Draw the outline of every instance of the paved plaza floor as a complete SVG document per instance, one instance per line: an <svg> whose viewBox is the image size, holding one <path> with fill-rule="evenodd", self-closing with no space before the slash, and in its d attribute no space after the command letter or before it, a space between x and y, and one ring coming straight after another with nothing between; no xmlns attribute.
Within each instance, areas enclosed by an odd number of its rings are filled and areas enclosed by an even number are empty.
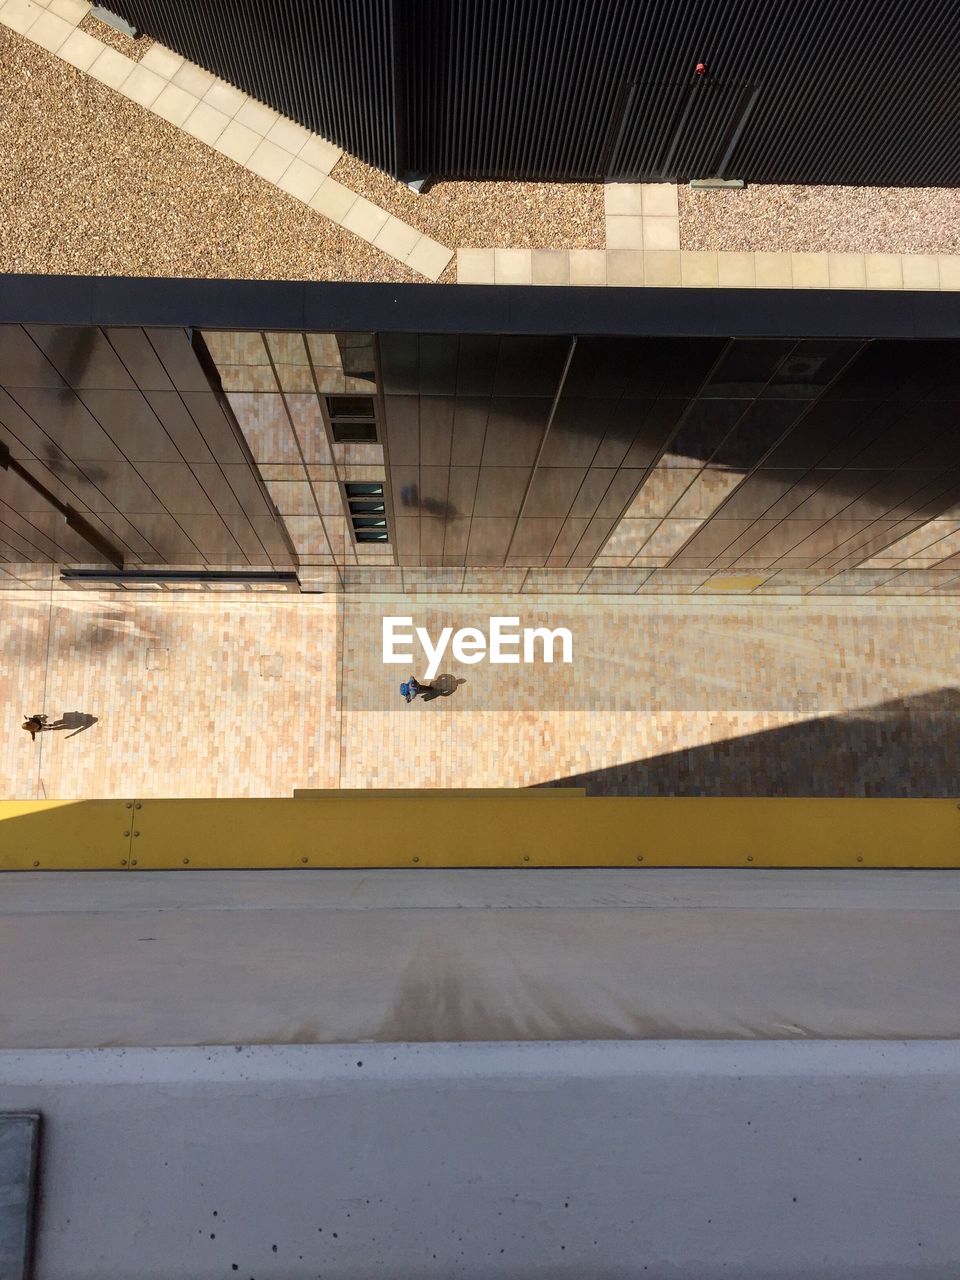
<svg viewBox="0 0 960 1280"><path fill-rule="evenodd" d="M352 598L57 592L5 592L0 607L0 795L7 798L290 796L295 788L515 787L575 782L594 794L950 796L959 793L960 657L956 599L687 601L677 597L637 599ZM447 656L440 670L465 679L452 697L405 705L398 684L427 665L383 666L381 618L408 615L435 636L442 626L486 628L491 615L519 616L522 626L567 626L573 637L572 664L464 665ZM23 716L42 711L56 727L32 740L20 727Z"/></svg>

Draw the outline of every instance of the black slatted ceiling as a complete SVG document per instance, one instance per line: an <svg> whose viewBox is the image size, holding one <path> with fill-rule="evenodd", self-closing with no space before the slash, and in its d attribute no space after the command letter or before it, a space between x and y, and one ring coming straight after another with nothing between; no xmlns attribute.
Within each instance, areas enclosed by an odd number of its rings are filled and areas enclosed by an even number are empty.
<svg viewBox="0 0 960 1280"><path fill-rule="evenodd" d="M130 22L272 106L391 173L453 178L579 179L650 179L737 176L752 182L946 186L960 184L959 91L954 58L960 38L960 7L955 0L578 0L280 0L274 5L238 0L228 6L195 0L112 0L112 7ZM700 60L708 66L705 78L694 74Z"/></svg>
<svg viewBox="0 0 960 1280"><path fill-rule="evenodd" d="M230 0L229 5L198 0L111 0L108 7L135 26L259 100L381 168L394 172L398 166L395 132L393 32L390 0L285 0L272 5L253 0Z"/></svg>

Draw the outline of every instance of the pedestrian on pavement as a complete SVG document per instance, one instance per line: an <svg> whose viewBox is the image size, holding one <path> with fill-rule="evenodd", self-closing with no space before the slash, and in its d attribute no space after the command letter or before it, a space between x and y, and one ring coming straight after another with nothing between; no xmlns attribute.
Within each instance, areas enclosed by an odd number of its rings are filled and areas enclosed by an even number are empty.
<svg viewBox="0 0 960 1280"><path fill-rule="evenodd" d="M21 728L30 733L32 742L35 740L37 734L45 728L48 716L41 714L26 716Z"/></svg>
<svg viewBox="0 0 960 1280"><path fill-rule="evenodd" d="M448 674L442 674L432 683L421 683L415 676L400 685L400 692L408 704L419 696L425 701L429 701L439 697L447 697L454 693L460 685L465 683L465 678L458 678Z"/></svg>
<svg viewBox="0 0 960 1280"><path fill-rule="evenodd" d="M440 692L430 683L421 683L414 675L409 680L401 684L400 688L401 694L408 704L418 697L422 697L425 702L440 696Z"/></svg>

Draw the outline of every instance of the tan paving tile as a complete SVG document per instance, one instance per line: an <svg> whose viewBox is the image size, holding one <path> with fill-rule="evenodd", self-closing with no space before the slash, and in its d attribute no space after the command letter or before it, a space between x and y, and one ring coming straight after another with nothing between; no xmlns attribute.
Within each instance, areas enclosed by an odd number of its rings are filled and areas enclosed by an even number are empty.
<svg viewBox="0 0 960 1280"><path fill-rule="evenodd" d="M150 108L164 88L168 82L153 71L140 65L136 65L131 73L123 83L120 92L126 97L146 108Z"/></svg>
<svg viewBox="0 0 960 1280"><path fill-rule="evenodd" d="M867 253L865 257L865 265L866 287L873 289L899 290L903 288L903 282L900 255L892 254L877 254Z"/></svg>
<svg viewBox="0 0 960 1280"><path fill-rule="evenodd" d="M663 251L680 251L679 220L675 217L648 216L644 215L642 222L642 242L644 250Z"/></svg>
<svg viewBox="0 0 960 1280"><path fill-rule="evenodd" d="M153 44L140 61L139 65L153 71L168 81L173 77L185 61L182 56L159 44Z"/></svg>
<svg viewBox="0 0 960 1280"><path fill-rule="evenodd" d="M68 38L58 52L59 57L82 71L86 71L92 63L99 55L103 46L86 32L75 30Z"/></svg>
<svg viewBox="0 0 960 1280"><path fill-rule="evenodd" d="M241 165L245 165L261 142L261 135L234 120L230 121L214 144L215 149Z"/></svg>
<svg viewBox="0 0 960 1280"><path fill-rule="evenodd" d="M298 158L327 174L331 171L343 154L342 149L322 138L312 134L298 153Z"/></svg>
<svg viewBox="0 0 960 1280"><path fill-rule="evenodd" d="M342 220L341 225L355 234L372 243L387 222L389 214L364 197L358 197Z"/></svg>
<svg viewBox="0 0 960 1280"><path fill-rule="evenodd" d="M606 274L606 255L603 250L571 249L569 253L570 284L580 286L603 286L607 283Z"/></svg>
<svg viewBox="0 0 960 1280"><path fill-rule="evenodd" d="M232 119L249 97L244 92L221 80L216 79L203 95L203 101L217 110L222 112Z"/></svg>
<svg viewBox="0 0 960 1280"><path fill-rule="evenodd" d="M568 285L570 281L570 266L568 252L563 250L536 249L532 251L532 283L540 285Z"/></svg>
<svg viewBox="0 0 960 1280"><path fill-rule="evenodd" d="M607 249L639 249L643 247L643 220L640 216L632 215L607 215L605 219L605 236Z"/></svg>
<svg viewBox="0 0 960 1280"><path fill-rule="evenodd" d="M494 249L459 248L457 252L457 282L464 284L493 284L495 279Z"/></svg>
<svg viewBox="0 0 960 1280"><path fill-rule="evenodd" d="M830 288L857 288L862 289L866 287L866 275L864 255L848 253L829 253L828 258L828 269Z"/></svg>
<svg viewBox="0 0 960 1280"><path fill-rule="evenodd" d="M787 253L757 252L755 256L755 275L757 287L791 288L793 284L791 255Z"/></svg>
<svg viewBox="0 0 960 1280"><path fill-rule="evenodd" d="M307 204L316 193L325 179L325 175L319 170L299 159L294 159L277 181L277 187Z"/></svg>
<svg viewBox="0 0 960 1280"><path fill-rule="evenodd" d="M51 12L44 12L30 28L29 38L34 42L50 52L57 53L75 29L73 24Z"/></svg>
<svg viewBox="0 0 960 1280"><path fill-rule="evenodd" d="M230 122L230 118L224 113L217 110L205 102L200 102L187 118L182 126L183 130L209 145L213 145L223 132Z"/></svg>
<svg viewBox="0 0 960 1280"><path fill-rule="evenodd" d="M105 47L89 68L87 74L112 89L119 89L132 72L136 64L124 55L109 47Z"/></svg>
<svg viewBox="0 0 960 1280"><path fill-rule="evenodd" d="M297 155L313 136L312 131L300 124L284 117L280 117L271 127L266 136L268 140L288 151L293 155Z"/></svg>
<svg viewBox="0 0 960 1280"><path fill-rule="evenodd" d="M40 17L44 11L41 7L30 0L7 0L0 15L0 22L5 26L21 34L26 34L33 25Z"/></svg>
<svg viewBox="0 0 960 1280"><path fill-rule="evenodd" d="M606 183L604 187L604 205L606 215L639 215L643 212L642 203L642 192L640 184L622 183Z"/></svg>
<svg viewBox="0 0 960 1280"><path fill-rule="evenodd" d="M644 252L635 248L613 248L607 251L607 284L621 286L644 284Z"/></svg>
<svg viewBox="0 0 960 1280"><path fill-rule="evenodd" d="M720 287L755 287L756 282L755 263L754 255L750 253L734 252L718 252L718 278Z"/></svg>
<svg viewBox="0 0 960 1280"><path fill-rule="evenodd" d="M644 282L644 253L639 250L608 250L606 256L606 282L608 286L641 286Z"/></svg>
<svg viewBox="0 0 960 1280"><path fill-rule="evenodd" d="M937 257L933 255L901 255L901 267L903 275L903 287L907 290L934 290L939 288L939 274Z"/></svg>
<svg viewBox="0 0 960 1280"><path fill-rule="evenodd" d="M342 224L344 218L351 207L358 199L357 195L333 179L328 177L321 185L317 192L309 202L310 207L319 212L333 221Z"/></svg>
<svg viewBox="0 0 960 1280"><path fill-rule="evenodd" d="M265 137L272 127L280 117L278 112L249 97L246 102L238 109L235 120Z"/></svg>
<svg viewBox="0 0 960 1280"><path fill-rule="evenodd" d="M495 279L497 284L530 284L532 280L532 251L528 249L507 248L509 249L495 249Z"/></svg>
<svg viewBox="0 0 960 1280"><path fill-rule="evenodd" d="M653 184L641 184L643 212L644 216L664 216L677 218L679 214L677 185L670 183L655 183Z"/></svg>
<svg viewBox="0 0 960 1280"><path fill-rule="evenodd" d="M648 287L678 287L681 283L680 251L645 251L644 256L644 284Z"/></svg>
<svg viewBox="0 0 960 1280"><path fill-rule="evenodd" d="M829 276L827 258L826 253L791 253L791 260L793 287L798 288L829 288Z"/></svg>
<svg viewBox="0 0 960 1280"><path fill-rule="evenodd" d="M263 139L246 162L245 167L266 180L275 184L290 165L292 159L290 153L271 142Z"/></svg>
<svg viewBox="0 0 960 1280"><path fill-rule="evenodd" d="M50 12L62 18L76 26L85 18L92 6L84 0L49 0L48 8Z"/></svg>
<svg viewBox="0 0 960 1280"><path fill-rule="evenodd" d="M149 109L153 112L170 123L178 127L182 125L195 108L199 105L199 99L176 86L168 83Z"/></svg>
<svg viewBox="0 0 960 1280"><path fill-rule="evenodd" d="M944 290L960 290L960 255L939 255L938 262L940 288Z"/></svg>
<svg viewBox="0 0 960 1280"><path fill-rule="evenodd" d="M686 287L715 287L719 284L718 265L718 256L716 252L694 251L680 251L681 273L681 284Z"/></svg>
<svg viewBox="0 0 960 1280"><path fill-rule="evenodd" d="M391 214L374 240L376 247L402 261L411 253L422 236L421 232Z"/></svg>
<svg viewBox="0 0 960 1280"><path fill-rule="evenodd" d="M431 280L437 280L454 256L452 250L424 234L417 242L415 246L405 260L406 266Z"/></svg>
<svg viewBox="0 0 960 1280"><path fill-rule="evenodd" d="M184 61L171 78L172 83L200 99L211 89L216 81L216 77L209 71L188 61Z"/></svg>

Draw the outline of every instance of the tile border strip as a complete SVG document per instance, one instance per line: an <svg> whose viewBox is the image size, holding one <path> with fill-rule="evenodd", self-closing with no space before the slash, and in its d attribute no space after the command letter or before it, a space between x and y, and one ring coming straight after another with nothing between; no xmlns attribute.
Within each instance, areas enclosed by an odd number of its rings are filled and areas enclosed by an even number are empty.
<svg viewBox="0 0 960 1280"><path fill-rule="evenodd" d="M457 283L468 285L557 285L759 289L960 290L960 255L875 253L694 251L681 249L677 185L667 183L612 183L604 185L605 249L497 249L461 248L457 250Z"/></svg>
<svg viewBox="0 0 960 1280"><path fill-rule="evenodd" d="M863 254L671 251L634 249L553 250L461 248L457 250L457 283L464 285L517 285L630 286L737 289L849 290L960 292L960 255Z"/></svg>

